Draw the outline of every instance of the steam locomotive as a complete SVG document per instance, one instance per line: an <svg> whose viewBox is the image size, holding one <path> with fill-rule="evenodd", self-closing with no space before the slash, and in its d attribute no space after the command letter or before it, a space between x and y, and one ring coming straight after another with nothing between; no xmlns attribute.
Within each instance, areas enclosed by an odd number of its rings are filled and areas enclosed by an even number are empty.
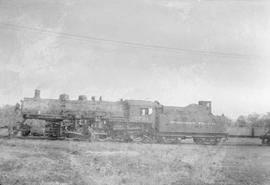
<svg viewBox="0 0 270 185"><path fill-rule="evenodd" d="M21 124L24 129L23 135L35 134L27 122L37 120L45 122L44 126L45 130L43 134L50 138L61 139L59 138L73 137L107 139L109 138L116 141L124 141L157 142L161 143L176 142L183 139L192 138L195 143L202 144L217 144L223 140L226 140L229 135L226 129L226 123L228 120L223 116L212 115L211 101L199 101L198 104L192 104L185 107L165 106L156 101L132 100L121 100L113 102L109 101L103 101L101 97L97 101L94 96L89 101L85 95L78 96L78 100L70 100L68 95L62 93L58 99L46 99L40 98L40 90L35 90L35 94L33 98L24 98L21 103L21 113L24 121Z"/></svg>

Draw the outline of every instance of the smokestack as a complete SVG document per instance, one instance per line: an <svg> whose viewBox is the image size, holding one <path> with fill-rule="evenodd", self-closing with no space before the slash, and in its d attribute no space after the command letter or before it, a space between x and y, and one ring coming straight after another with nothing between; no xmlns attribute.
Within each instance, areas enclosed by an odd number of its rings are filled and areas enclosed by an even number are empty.
<svg viewBox="0 0 270 185"><path fill-rule="evenodd" d="M34 98L39 99L40 97L40 90L36 89L35 90Z"/></svg>

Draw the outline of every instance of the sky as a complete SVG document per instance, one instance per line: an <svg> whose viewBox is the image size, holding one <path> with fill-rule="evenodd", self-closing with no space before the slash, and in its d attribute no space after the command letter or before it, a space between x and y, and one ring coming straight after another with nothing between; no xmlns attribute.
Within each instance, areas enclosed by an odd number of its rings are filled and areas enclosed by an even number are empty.
<svg viewBox="0 0 270 185"><path fill-rule="evenodd" d="M192 103L196 103L200 100L212 100L213 114L224 114L232 118L236 118L242 114L270 112L270 52L270 1L264 0L133 0L0 0L0 105L9 104L14 104L26 97L32 97L35 89L40 89L42 98L58 98L59 94L66 93L70 95L71 99L77 99L78 95L84 94L88 96L102 96L104 100L116 101L121 98L128 99L156 100L165 105L185 106ZM146 47L142 45L153 45L156 47ZM125 44L127 42L140 44Z"/></svg>

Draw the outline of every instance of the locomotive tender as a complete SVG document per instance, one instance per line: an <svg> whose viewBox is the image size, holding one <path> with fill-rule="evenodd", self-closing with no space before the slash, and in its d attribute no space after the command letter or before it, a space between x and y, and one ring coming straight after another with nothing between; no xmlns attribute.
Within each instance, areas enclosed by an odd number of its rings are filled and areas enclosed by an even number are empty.
<svg viewBox="0 0 270 185"><path fill-rule="evenodd" d="M213 115L211 111L211 101L201 101L197 104L193 104L183 107L165 106L156 101L132 100L122 100L113 102L101 100L95 100L94 96L90 101L83 95L79 96L78 100L70 100L68 95L64 94L60 95L58 99L46 99L40 98L40 91L36 89L34 98L23 98L21 105L21 112L24 119L22 126L28 120L46 120L46 135L55 138L68 137L75 134L85 137L95 134L98 138L111 138L115 140L158 142L176 142L181 139L192 138L195 143L205 143L216 144L228 136L225 126L225 121L221 119L223 117Z"/></svg>

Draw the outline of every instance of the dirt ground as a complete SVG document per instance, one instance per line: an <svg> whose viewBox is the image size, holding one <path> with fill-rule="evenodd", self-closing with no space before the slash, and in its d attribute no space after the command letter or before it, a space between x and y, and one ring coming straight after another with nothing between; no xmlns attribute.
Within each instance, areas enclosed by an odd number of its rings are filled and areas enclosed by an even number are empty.
<svg viewBox="0 0 270 185"><path fill-rule="evenodd" d="M97 142L95 143L72 141L23 140L15 139L0 139L0 184L3 185L98 185L118 185L122 184L137 185L207 185L211 184L218 185L270 185L270 146L259 146L260 140L245 140L232 139L225 144L216 146L206 145L197 145L190 142L174 145L123 143Z"/></svg>

